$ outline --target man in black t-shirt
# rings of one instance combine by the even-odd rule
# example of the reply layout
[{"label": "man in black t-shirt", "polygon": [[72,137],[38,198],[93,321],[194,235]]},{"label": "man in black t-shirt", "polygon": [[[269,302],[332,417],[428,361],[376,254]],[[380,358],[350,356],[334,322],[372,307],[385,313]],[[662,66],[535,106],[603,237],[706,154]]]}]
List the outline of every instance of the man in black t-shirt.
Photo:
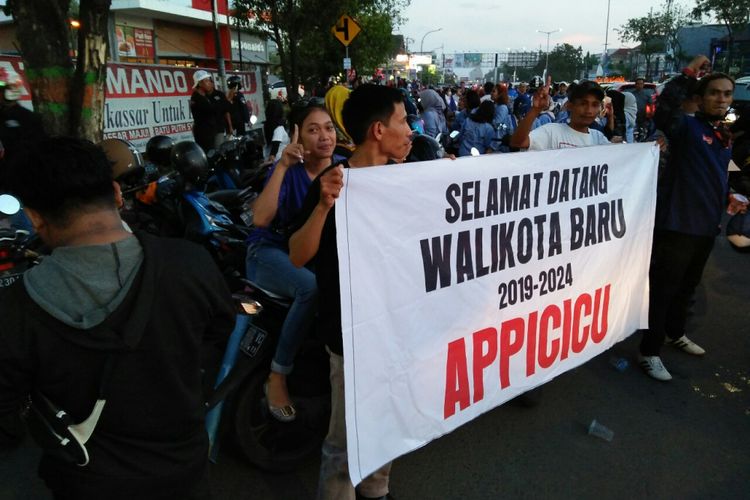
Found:
[{"label": "man in black t-shirt", "polygon": [[240,136],[245,134],[248,122],[250,121],[250,115],[245,97],[241,91],[242,87],[241,77],[237,75],[232,75],[227,80],[228,93],[227,98],[230,103],[230,113],[232,126],[235,132]]},{"label": "man in black t-shirt", "polygon": [[[367,84],[360,86],[351,93],[343,108],[343,123],[357,147],[349,160],[326,169],[311,184],[299,216],[298,229],[289,240],[290,258],[293,264],[300,267],[314,259],[319,295],[318,329],[325,339],[330,355],[330,378],[332,390],[332,408],[329,432],[323,445],[318,499],[353,499],[355,494],[348,472],[345,418],[344,383],[339,272],[334,204],[343,186],[343,168],[354,168],[383,165],[406,158],[411,148],[411,130],[408,124],[402,95],[397,89]],[[357,488],[360,498],[385,498],[388,494],[390,462],[363,480]]]},{"label": "man in black t-shirt", "polygon": [[223,141],[225,133],[234,134],[230,114],[230,108],[231,104],[223,92],[216,89],[211,74],[204,70],[199,70],[194,73],[194,91],[191,96],[190,103],[190,109],[194,120],[193,127],[193,133],[195,140],[207,154],[209,150],[219,146]]}]

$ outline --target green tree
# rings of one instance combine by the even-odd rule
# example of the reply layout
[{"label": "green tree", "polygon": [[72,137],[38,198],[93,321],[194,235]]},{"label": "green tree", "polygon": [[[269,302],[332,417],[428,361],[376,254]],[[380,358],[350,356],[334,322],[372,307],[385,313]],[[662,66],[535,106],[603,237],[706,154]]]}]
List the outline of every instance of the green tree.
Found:
[{"label": "green tree", "polygon": [[664,38],[666,34],[666,25],[663,13],[654,13],[652,9],[647,16],[629,19],[626,24],[615,30],[619,33],[621,41],[628,41],[640,43],[639,52],[644,56],[646,63],[646,72],[645,77],[649,79],[651,72],[651,60],[654,54],[664,50]]},{"label": "green tree", "polygon": [[331,28],[342,14],[347,14],[356,20],[363,29],[350,45],[350,57],[358,70],[370,70],[386,60],[391,46],[391,33],[394,26],[401,22],[400,12],[408,4],[408,0],[340,0],[334,3],[327,0],[234,0],[239,17],[253,33],[274,41],[277,46],[283,75],[286,82],[290,100],[296,100],[298,83],[302,80],[316,80],[341,72],[344,47],[331,35]]},{"label": "green tree", "polygon": [[[571,81],[578,78],[579,71],[583,64],[582,50],[580,46],[577,48],[569,44],[565,43],[556,45],[549,53],[548,74],[552,76],[555,81],[560,81],[562,80]],[[542,59],[542,72],[543,70],[544,59]]]},{"label": "green tree", "polygon": [[[355,18],[362,30],[349,46],[349,56],[352,60],[352,64],[359,74],[370,74],[386,61],[392,49],[392,39],[393,21],[390,15],[367,9]],[[299,42],[300,61],[297,69],[301,79],[307,83],[325,82],[329,76],[341,74],[343,70],[343,61],[346,51],[344,46],[332,35],[329,26],[325,29],[311,30],[303,34]],[[336,19],[341,14],[335,14]]]},{"label": "green tree", "polygon": [[584,74],[584,78],[588,78],[589,74],[598,67],[600,62],[600,58],[598,55],[587,52],[585,56],[582,59],[582,63]]},{"label": "green tree", "polygon": [[[6,15],[12,16],[16,24],[16,36],[20,45],[26,76],[31,89],[34,108],[40,114],[47,133],[75,135],[99,142],[102,135],[104,100],[104,84],[106,79],[107,41],[107,26],[111,0],[82,0],[75,2],[68,0],[7,0],[3,10]],[[80,27],[76,30],[72,29],[69,20],[70,13],[77,8]],[[75,37],[78,57],[75,66],[71,57],[71,40]]]},{"label": "green tree", "polygon": [[692,11],[693,16],[698,19],[702,19],[705,16],[711,16],[727,27],[728,35],[727,54],[722,58],[724,62],[724,70],[727,72],[732,65],[732,58],[735,36],[740,32],[746,28],[750,19],[750,0],[696,0],[696,5]]},{"label": "green tree", "polygon": [[672,0],[666,0],[664,6],[664,10],[662,14],[662,18],[664,25],[664,40],[669,52],[668,58],[671,62],[673,71],[677,69],[682,63],[687,62],[689,58],[682,48],[678,35],[679,31],[690,23],[691,19],[691,13],[683,6],[679,4],[674,4]]}]

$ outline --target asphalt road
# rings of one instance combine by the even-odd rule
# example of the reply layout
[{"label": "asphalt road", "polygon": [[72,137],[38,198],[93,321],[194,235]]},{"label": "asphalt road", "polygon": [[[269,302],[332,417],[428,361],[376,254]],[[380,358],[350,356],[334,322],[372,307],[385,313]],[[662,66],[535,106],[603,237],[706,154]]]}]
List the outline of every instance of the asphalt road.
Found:
[{"label": "asphalt road", "polygon": [[[666,347],[662,358],[675,379],[665,384],[646,377],[633,363],[639,337],[635,334],[611,350],[629,359],[631,366],[621,374],[609,365],[610,351],[545,385],[541,405],[528,409],[510,402],[486,414],[450,434],[394,461],[390,490],[398,500],[424,499],[553,498],[597,499],[710,499],[750,498],[750,256],[732,251],[725,239],[719,237],[697,296],[689,336],[708,350],[703,360]],[[216,499],[314,499],[319,462],[315,458],[292,474],[268,474],[251,467],[230,450],[225,450],[211,474]],[[0,500],[49,498],[35,474],[38,452],[29,442],[14,452],[0,452]],[[615,433],[611,443],[587,435],[587,425],[595,418]]]}]

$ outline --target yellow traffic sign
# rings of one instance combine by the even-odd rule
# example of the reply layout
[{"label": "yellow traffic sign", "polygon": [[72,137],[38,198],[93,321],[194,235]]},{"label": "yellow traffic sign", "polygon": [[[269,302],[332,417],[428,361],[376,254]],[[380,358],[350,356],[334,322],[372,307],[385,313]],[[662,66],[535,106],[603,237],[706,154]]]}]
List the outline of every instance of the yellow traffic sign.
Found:
[{"label": "yellow traffic sign", "polygon": [[361,28],[349,15],[343,14],[331,30],[333,34],[344,46],[348,46],[352,41],[361,31]]}]

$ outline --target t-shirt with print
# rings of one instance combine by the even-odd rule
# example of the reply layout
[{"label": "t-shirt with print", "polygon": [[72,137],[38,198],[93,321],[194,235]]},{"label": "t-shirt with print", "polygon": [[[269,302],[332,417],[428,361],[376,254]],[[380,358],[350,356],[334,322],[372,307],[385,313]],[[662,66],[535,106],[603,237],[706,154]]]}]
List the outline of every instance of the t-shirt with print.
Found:
[{"label": "t-shirt with print", "polygon": [[586,133],[579,132],[575,130],[567,124],[554,123],[550,123],[535,129],[529,135],[529,151],[537,151],[584,147],[607,144],[610,143],[605,136],[601,132],[591,129]]}]

